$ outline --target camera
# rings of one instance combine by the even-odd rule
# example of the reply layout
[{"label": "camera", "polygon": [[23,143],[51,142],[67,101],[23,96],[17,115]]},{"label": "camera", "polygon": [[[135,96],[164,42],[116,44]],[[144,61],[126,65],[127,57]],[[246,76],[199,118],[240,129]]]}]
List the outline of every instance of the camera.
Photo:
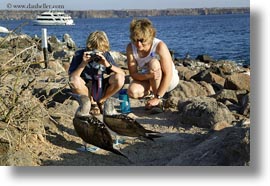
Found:
[{"label": "camera", "polygon": [[97,62],[101,60],[101,57],[99,56],[95,53],[96,54],[90,54],[92,60]]},{"label": "camera", "polygon": [[101,57],[97,55],[98,51],[90,51],[85,54],[88,55],[91,57],[91,61],[96,61],[97,62],[101,60]]}]

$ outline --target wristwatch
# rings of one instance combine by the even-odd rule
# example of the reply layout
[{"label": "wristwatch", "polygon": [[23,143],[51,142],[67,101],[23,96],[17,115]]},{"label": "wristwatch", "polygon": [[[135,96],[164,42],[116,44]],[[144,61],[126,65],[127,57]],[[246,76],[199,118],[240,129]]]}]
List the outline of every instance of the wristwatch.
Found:
[{"label": "wristwatch", "polygon": [[154,96],[159,99],[163,99],[161,98],[163,97],[157,94]]}]

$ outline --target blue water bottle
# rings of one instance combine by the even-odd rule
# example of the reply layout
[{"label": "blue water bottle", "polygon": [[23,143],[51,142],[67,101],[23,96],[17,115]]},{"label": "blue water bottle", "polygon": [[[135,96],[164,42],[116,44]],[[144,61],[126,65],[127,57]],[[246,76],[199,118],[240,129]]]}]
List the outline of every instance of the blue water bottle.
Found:
[{"label": "blue water bottle", "polygon": [[119,100],[121,100],[120,107],[121,113],[126,114],[126,113],[130,113],[131,112],[130,107],[130,103],[129,98],[127,92],[127,90],[126,89],[122,89],[121,91],[120,89],[119,96]]}]

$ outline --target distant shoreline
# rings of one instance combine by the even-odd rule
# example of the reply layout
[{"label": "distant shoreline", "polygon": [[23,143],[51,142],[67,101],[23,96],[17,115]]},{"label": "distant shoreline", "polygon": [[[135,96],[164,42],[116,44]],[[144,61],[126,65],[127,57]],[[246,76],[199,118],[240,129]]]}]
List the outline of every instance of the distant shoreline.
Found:
[{"label": "distant shoreline", "polygon": [[[65,10],[65,12],[69,14],[72,18],[117,18],[138,17],[142,17],[165,16],[171,16],[204,15],[210,15],[233,14],[250,14],[250,7],[240,7],[242,8],[236,7],[237,8],[231,7],[233,8],[185,8],[171,9],[173,8],[167,9],[134,9],[112,10]],[[39,14],[48,10],[0,10],[0,20],[13,20],[30,19],[34,19]]]}]

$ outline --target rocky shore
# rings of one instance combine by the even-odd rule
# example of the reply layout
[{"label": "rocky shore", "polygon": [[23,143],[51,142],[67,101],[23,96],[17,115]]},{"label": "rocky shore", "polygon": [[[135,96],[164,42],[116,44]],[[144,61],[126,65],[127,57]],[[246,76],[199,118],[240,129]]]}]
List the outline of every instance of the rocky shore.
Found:
[{"label": "rocky shore", "polygon": [[[151,141],[127,138],[125,144],[120,145],[121,151],[128,156],[132,163],[121,157],[102,150],[92,153],[79,152],[75,149],[80,147],[82,142],[75,132],[72,123],[73,116],[78,106],[77,102],[68,96],[69,89],[67,70],[77,45],[66,34],[62,41],[53,36],[49,37],[49,61],[46,69],[40,39],[41,38],[32,38],[26,35],[11,35],[0,38],[0,87],[0,165],[12,166],[36,166],[81,165],[85,166],[94,165],[121,166],[248,166],[250,162],[250,68],[246,66],[240,66],[233,62],[221,60],[217,61],[204,54],[200,55],[195,59],[187,58],[174,60],[180,77],[180,81],[176,89],[167,94],[164,100],[165,112],[153,115],[145,111],[143,101],[131,99],[132,116],[146,128],[161,133],[162,137]],[[117,63],[126,73],[126,87],[130,81],[125,55],[116,51],[110,52]]]}]

